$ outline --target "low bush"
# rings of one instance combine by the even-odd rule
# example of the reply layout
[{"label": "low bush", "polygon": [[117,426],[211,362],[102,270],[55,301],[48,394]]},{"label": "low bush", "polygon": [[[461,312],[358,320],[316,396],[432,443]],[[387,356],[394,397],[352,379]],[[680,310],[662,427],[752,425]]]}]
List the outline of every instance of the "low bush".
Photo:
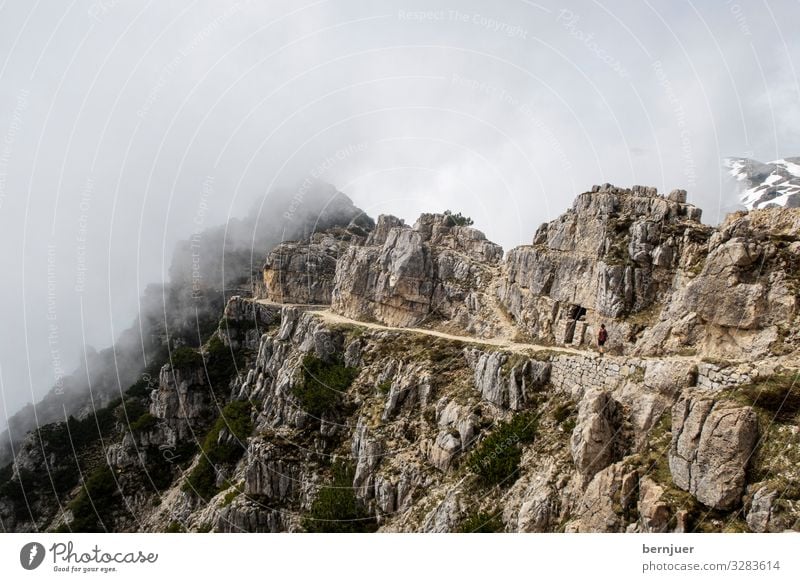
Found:
[{"label": "low bush", "polygon": [[501,484],[508,485],[514,481],[518,471],[522,453],[521,444],[532,442],[535,437],[537,426],[537,419],[532,413],[515,415],[510,421],[498,423],[494,429],[478,446],[468,459],[467,466],[476,473],[483,484],[489,486]]},{"label": "low bush", "polygon": [[[202,498],[208,500],[219,492],[216,483],[216,466],[222,464],[232,464],[238,461],[243,454],[246,446],[245,441],[252,433],[253,427],[251,418],[252,404],[246,401],[234,401],[224,407],[221,414],[205,437],[202,447],[202,456],[184,484],[182,489],[195,493]],[[220,433],[225,429],[234,436],[236,442],[219,442]]]},{"label": "low bush", "polygon": [[206,347],[205,367],[208,377],[209,383],[212,388],[225,388],[232,378],[244,365],[244,357],[241,351],[232,351],[230,347],[225,345],[216,334],[209,341]]},{"label": "low bush", "polygon": [[144,398],[135,398],[129,397],[124,400],[122,404],[115,409],[115,419],[119,422],[124,424],[130,422],[131,423],[146,413],[148,409],[144,404]]},{"label": "low bush", "polygon": [[92,472],[85,482],[78,496],[69,504],[73,514],[73,519],[68,526],[72,532],[103,532],[112,530],[112,514],[117,502],[116,495],[118,488],[111,469],[107,466],[103,465]]},{"label": "low bush", "polygon": [[155,427],[157,420],[151,413],[145,412],[129,425],[130,430],[135,433],[141,432],[145,432]]},{"label": "low bush", "polygon": [[348,389],[359,373],[358,368],[347,367],[340,359],[323,360],[309,353],[302,361],[302,381],[296,384],[292,390],[293,395],[297,398],[301,407],[310,414],[318,418],[323,414],[335,410],[341,401],[341,395]]},{"label": "low bush", "polygon": [[173,481],[175,475],[174,468],[176,465],[176,461],[173,457],[167,458],[162,450],[155,446],[149,446],[146,452],[146,460],[144,469],[146,474],[145,481],[148,488],[153,488],[156,493],[163,491],[169,487]]},{"label": "low bush", "polygon": [[483,512],[479,512],[468,515],[459,525],[455,533],[498,533],[504,531],[504,526],[498,514],[495,513],[491,514]]},{"label": "low bush", "polygon": [[375,519],[368,514],[360,501],[356,497],[352,486],[354,474],[354,469],[350,465],[340,462],[333,464],[333,480],[331,484],[320,489],[308,515],[303,519],[303,525],[306,531],[314,533],[357,533],[374,531],[376,526]]},{"label": "low bush", "polygon": [[460,212],[454,213],[449,210],[445,210],[444,214],[448,219],[447,221],[449,226],[471,226],[475,223],[471,217],[465,216]]},{"label": "low bush", "polygon": [[203,363],[202,355],[195,349],[185,346],[181,346],[171,352],[169,360],[174,369],[182,369],[201,366]]},{"label": "low bush", "polygon": [[108,436],[114,428],[116,420],[115,409],[121,404],[118,399],[103,408],[96,409],[94,414],[79,420],[71,416],[66,422],[53,423],[42,426],[38,430],[44,449],[48,455],[53,455],[60,459],[73,456],[73,451],[80,451],[103,437]]},{"label": "low bush", "polygon": [[164,533],[184,533],[187,531],[184,527],[180,522],[176,521],[171,521],[166,528]]}]

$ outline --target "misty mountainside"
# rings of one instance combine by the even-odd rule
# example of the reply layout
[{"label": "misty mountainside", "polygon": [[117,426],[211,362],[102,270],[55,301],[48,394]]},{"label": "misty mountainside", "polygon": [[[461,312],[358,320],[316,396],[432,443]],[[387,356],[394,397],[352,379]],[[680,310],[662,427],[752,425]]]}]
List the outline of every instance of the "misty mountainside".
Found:
[{"label": "misty mountainside", "polygon": [[13,445],[38,426],[68,419],[71,415],[81,420],[118,398],[147,371],[147,377],[155,377],[172,350],[183,345],[199,347],[215,329],[226,300],[230,295],[251,294],[254,274],[259,274],[264,251],[285,240],[306,238],[316,230],[363,221],[367,227],[372,223],[347,197],[328,184],[308,182],[297,189],[272,190],[244,219],[232,218],[224,225],[205,228],[175,246],[169,270],[169,279],[165,284],[148,284],[140,300],[139,314],[130,327],[122,332],[113,346],[99,351],[88,348],[85,361],[74,372],[60,380],[40,402],[29,405],[9,418],[7,430],[0,434],[0,466],[11,461]]},{"label": "misty mountainside", "polygon": [[[459,213],[422,214],[412,226],[392,215],[334,225],[264,249],[253,296],[228,297],[203,343],[184,343],[130,386],[121,398],[93,414],[41,427],[24,438],[14,462],[0,469],[0,521],[5,531],[379,532],[772,532],[800,529],[800,394],[798,387],[800,252],[800,209],[766,208],[731,214],[718,228],[702,224],[700,209],[688,203],[683,189],[660,196],[655,188],[602,185],[578,196],[569,211],[535,230],[531,243],[505,253]],[[609,338],[601,354],[595,338],[604,324]]]},{"label": "misty mountainside", "polygon": [[746,158],[728,158],[723,161],[730,174],[743,184],[743,190],[740,197],[742,204],[749,209],[776,206],[791,208],[800,208],[800,157],[792,157],[765,163]]}]

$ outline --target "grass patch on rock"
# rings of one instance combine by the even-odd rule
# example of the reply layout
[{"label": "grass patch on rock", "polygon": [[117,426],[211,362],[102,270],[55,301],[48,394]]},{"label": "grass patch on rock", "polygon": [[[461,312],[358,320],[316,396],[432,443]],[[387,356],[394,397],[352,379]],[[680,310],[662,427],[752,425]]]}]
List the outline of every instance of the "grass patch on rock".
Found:
[{"label": "grass patch on rock", "polygon": [[476,512],[467,516],[457,527],[456,533],[499,533],[504,532],[504,525],[499,515],[495,513]]},{"label": "grass patch on rock", "polygon": [[769,420],[773,419],[778,422],[790,422],[795,421],[800,413],[800,373],[774,375],[751,384],[739,387],[735,393],[736,399],[765,413],[769,416]]}]

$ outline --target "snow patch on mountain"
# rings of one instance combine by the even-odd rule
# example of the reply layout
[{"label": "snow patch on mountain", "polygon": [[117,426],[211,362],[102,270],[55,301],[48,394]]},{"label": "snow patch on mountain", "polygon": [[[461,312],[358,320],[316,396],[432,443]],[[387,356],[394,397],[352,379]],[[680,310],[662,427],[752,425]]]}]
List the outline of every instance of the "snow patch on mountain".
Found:
[{"label": "snow patch on mountain", "polygon": [[741,203],[749,209],[776,206],[789,208],[800,207],[800,157],[792,157],[764,163],[748,158],[728,158],[724,160],[724,166],[728,169],[731,176],[743,183],[744,188],[740,196]]}]

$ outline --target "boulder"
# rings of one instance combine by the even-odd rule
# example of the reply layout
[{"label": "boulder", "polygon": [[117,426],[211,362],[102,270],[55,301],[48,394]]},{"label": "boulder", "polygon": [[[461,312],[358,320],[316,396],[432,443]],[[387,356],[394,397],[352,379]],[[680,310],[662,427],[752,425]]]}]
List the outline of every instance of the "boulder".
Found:
[{"label": "boulder", "polygon": [[590,389],[586,393],[579,406],[578,419],[570,440],[570,449],[575,467],[585,480],[589,480],[598,472],[613,462],[616,452],[616,444],[618,416],[617,404],[608,392],[597,389]]},{"label": "boulder", "polygon": [[727,510],[740,504],[745,481],[745,472],[757,438],[757,417],[751,408],[738,406],[728,402],[716,401],[700,392],[689,392],[676,403],[672,410],[672,441],[669,453],[669,465],[674,484],[691,493],[701,502],[713,508]]}]

